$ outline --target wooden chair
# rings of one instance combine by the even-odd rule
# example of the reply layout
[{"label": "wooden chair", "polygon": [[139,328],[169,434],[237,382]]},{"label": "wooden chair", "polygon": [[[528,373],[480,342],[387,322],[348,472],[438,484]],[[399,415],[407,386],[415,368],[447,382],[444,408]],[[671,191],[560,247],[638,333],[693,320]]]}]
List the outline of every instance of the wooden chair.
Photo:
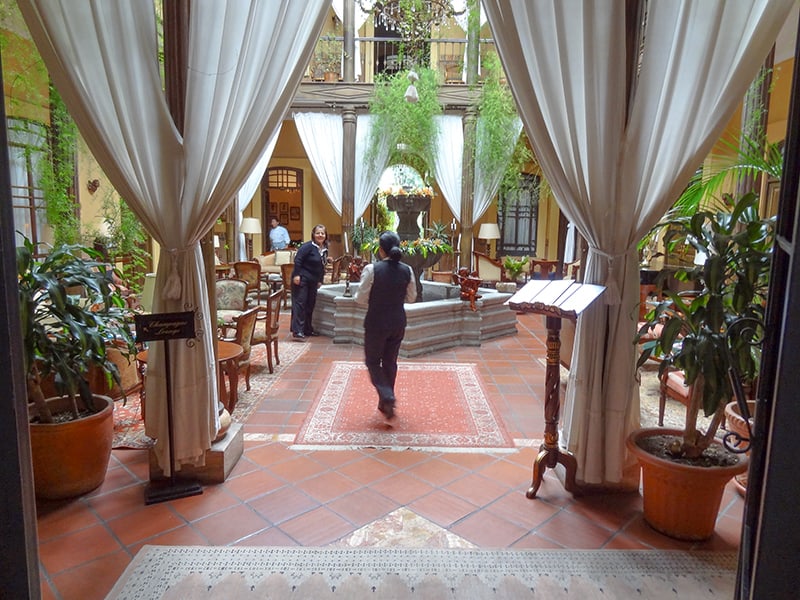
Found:
[{"label": "wooden chair", "polygon": [[268,298],[266,308],[260,306],[260,314],[255,329],[251,343],[254,345],[262,343],[265,345],[267,353],[267,365],[270,373],[274,373],[273,363],[279,366],[278,344],[279,320],[282,301],[286,293],[286,288],[271,293]]},{"label": "wooden chair", "polygon": [[570,263],[566,263],[563,268],[564,274],[564,279],[571,279],[576,281],[580,281],[580,259]]},{"label": "wooden chair", "polygon": [[249,300],[255,300],[256,305],[261,303],[261,292],[269,292],[269,285],[261,279],[261,267],[259,261],[238,261],[234,263],[234,271],[236,278],[243,280],[247,283],[247,296]]},{"label": "wooden chair", "polygon": [[[245,374],[246,390],[250,391],[250,359],[253,334],[260,307],[256,306],[242,312],[236,323],[235,335],[230,338],[221,338],[225,341],[234,342],[242,347],[243,352],[237,361],[237,377],[243,370]],[[231,406],[227,409],[231,412],[235,406]],[[231,404],[235,404],[235,399],[231,399]]]},{"label": "wooden chair", "polygon": [[658,425],[663,427],[663,422],[667,397],[671,398],[680,402],[688,408],[690,401],[693,387],[685,384],[685,377],[682,371],[676,369],[666,370],[660,379]]},{"label": "wooden chair", "polygon": [[288,263],[281,266],[281,274],[283,282],[283,286],[285,291],[283,298],[283,307],[285,310],[288,306],[287,303],[289,298],[291,294],[291,288],[292,284],[291,279],[292,273],[294,269],[294,263]]},{"label": "wooden chair", "polygon": [[231,326],[247,308],[247,282],[239,279],[231,278],[215,280],[216,314],[218,323],[220,320],[227,326]]},{"label": "wooden chair", "polygon": [[347,273],[349,265],[352,259],[351,255],[344,255],[333,260],[331,278],[331,283],[337,284],[341,283],[343,275]]},{"label": "wooden chair", "polygon": [[559,266],[559,260],[549,260],[532,258],[530,261],[530,279],[555,279]]},{"label": "wooden chair", "polygon": [[477,272],[477,276],[485,283],[493,284],[502,281],[506,281],[505,270],[501,262],[492,258],[485,254],[473,250],[473,269]]},{"label": "wooden chair", "polygon": [[326,273],[327,279],[326,283],[333,284],[338,283],[338,279],[340,275],[341,271],[341,264],[344,256],[340,256],[330,260],[328,265],[326,269]]}]

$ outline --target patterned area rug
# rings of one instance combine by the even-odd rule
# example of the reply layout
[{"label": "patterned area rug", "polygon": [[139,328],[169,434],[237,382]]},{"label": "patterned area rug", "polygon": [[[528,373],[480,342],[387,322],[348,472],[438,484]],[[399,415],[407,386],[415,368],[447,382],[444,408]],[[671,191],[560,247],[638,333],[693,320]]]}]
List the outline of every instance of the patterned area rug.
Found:
[{"label": "patterned area rug", "polygon": [[[270,375],[266,362],[266,348],[261,344],[251,350],[251,391],[246,391],[243,375],[240,379],[237,403],[231,416],[234,422],[244,423],[264,398],[283,372],[297,360],[308,349],[308,345],[287,343],[279,345],[280,365],[274,365],[274,373]],[[136,394],[129,397],[123,407],[121,400],[115,404],[113,448],[149,448],[155,441],[144,434],[144,423],[141,416],[140,396]]]},{"label": "patterned area rug", "polygon": [[341,449],[357,447],[405,448],[435,448],[439,450],[476,451],[514,448],[514,444],[486,397],[475,365],[443,363],[400,363],[395,389],[397,401],[395,418],[388,423],[377,410],[377,396],[363,363],[340,361],[333,363],[326,385],[307,416],[295,440],[295,448],[321,448]]},{"label": "patterned area rug", "polygon": [[465,549],[379,548],[183,547],[145,546],[133,559],[106,599],[113,600],[242,599],[246,598],[295,599],[341,598],[351,600],[382,598],[473,599],[498,598],[531,599],[540,598],[669,599],[733,598],[736,569],[736,553],[639,550],[489,550]]}]

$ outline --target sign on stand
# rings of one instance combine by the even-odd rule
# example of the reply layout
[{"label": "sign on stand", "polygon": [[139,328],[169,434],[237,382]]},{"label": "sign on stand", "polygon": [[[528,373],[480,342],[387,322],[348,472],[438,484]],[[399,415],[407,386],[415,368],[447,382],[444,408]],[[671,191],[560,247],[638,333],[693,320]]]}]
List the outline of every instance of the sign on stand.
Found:
[{"label": "sign on stand", "polygon": [[170,350],[171,340],[190,339],[195,337],[195,311],[172,313],[140,314],[134,315],[137,342],[150,342],[161,341],[165,342],[164,347],[166,399],[168,430],[168,448],[170,468],[169,479],[151,481],[145,490],[145,503],[149,504],[202,494],[202,488],[196,480],[181,479],[176,476],[174,449],[174,430]]}]

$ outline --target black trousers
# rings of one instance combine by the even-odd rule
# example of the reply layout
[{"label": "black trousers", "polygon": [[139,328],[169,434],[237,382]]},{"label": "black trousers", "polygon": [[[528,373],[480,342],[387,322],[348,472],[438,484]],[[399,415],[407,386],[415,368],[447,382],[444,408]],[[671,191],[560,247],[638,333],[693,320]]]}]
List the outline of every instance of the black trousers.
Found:
[{"label": "black trousers", "polygon": [[309,335],[313,332],[312,323],[312,319],[316,301],[318,286],[314,283],[309,283],[301,278],[301,285],[296,285],[292,284],[292,306],[291,329],[292,333]]},{"label": "black trousers", "polygon": [[381,403],[395,403],[394,387],[397,373],[397,360],[401,343],[404,337],[405,327],[401,327],[394,329],[376,328],[366,327],[365,332],[364,344],[365,352],[365,362],[373,385],[376,389]]}]

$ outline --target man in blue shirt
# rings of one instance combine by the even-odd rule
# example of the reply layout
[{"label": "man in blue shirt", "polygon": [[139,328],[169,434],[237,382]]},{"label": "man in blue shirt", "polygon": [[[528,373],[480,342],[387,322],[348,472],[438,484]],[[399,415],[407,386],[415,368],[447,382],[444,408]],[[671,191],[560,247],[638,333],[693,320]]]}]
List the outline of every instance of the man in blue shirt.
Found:
[{"label": "man in blue shirt", "polygon": [[277,218],[273,216],[271,219],[271,229],[269,234],[271,245],[271,250],[274,251],[286,249],[290,242],[290,238],[287,229],[283,226],[282,226]]}]

